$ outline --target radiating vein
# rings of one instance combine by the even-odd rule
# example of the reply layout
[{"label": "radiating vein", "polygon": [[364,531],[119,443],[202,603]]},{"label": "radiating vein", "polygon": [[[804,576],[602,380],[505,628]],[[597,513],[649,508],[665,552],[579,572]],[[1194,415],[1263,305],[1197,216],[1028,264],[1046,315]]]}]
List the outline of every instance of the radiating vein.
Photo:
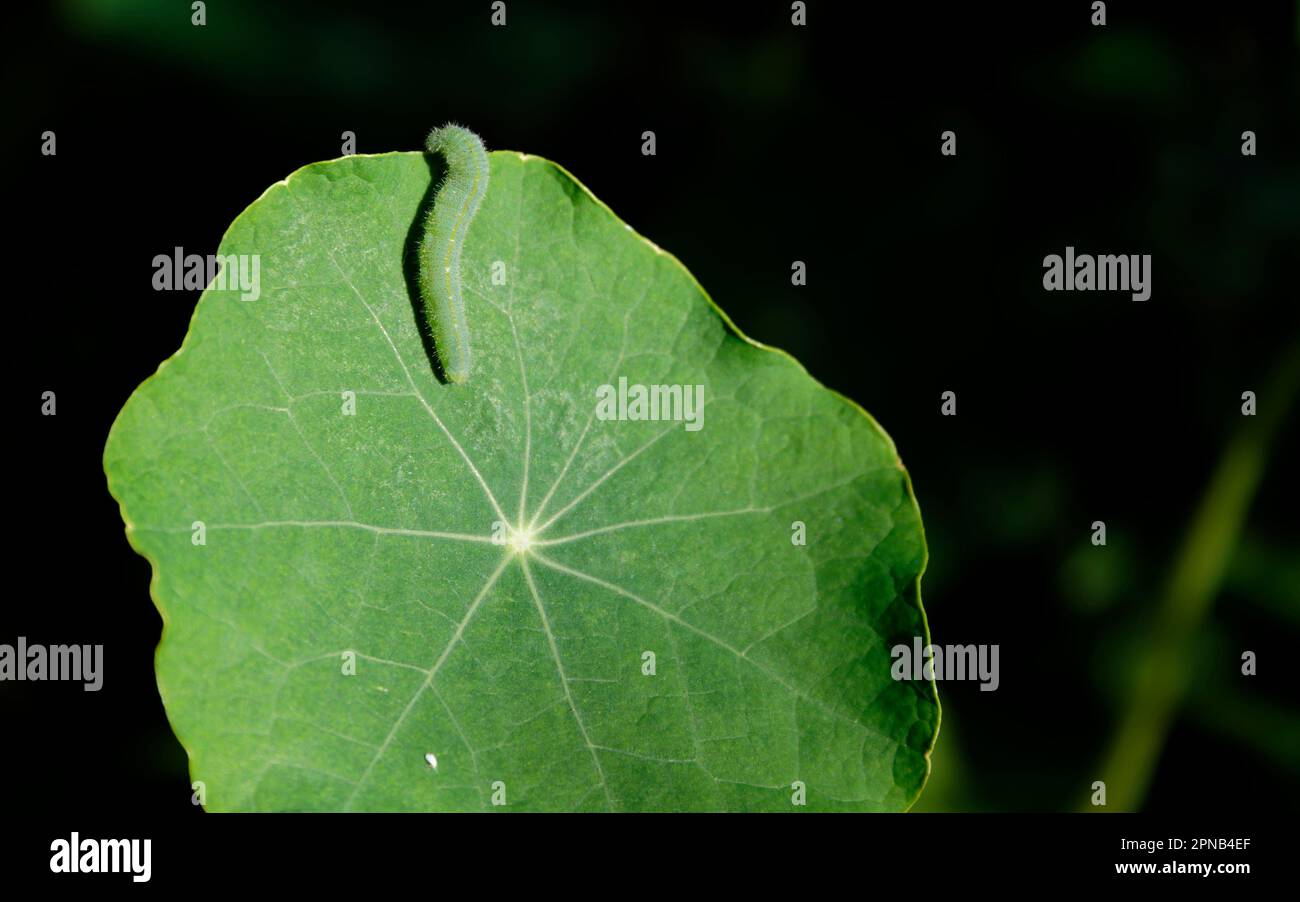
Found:
[{"label": "radiating vein", "polygon": [[434,664],[429,668],[427,677],[413,694],[357,781],[355,787],[345,802],[343,810],[350,810],[357,795],[366,782],[375,765],[380,760],[407,717],[421,696],[432,684],[439,670],[459,640],[481,604],[511,559],[507,554],[489,577],[463,616],[456,629]]},{"label": "radiating vein", "polygon": [[[492,543],[491,537],[464,533],[381,526],[349,520],[271,520],[245,524],[227,523],[205,524],[206,531],[237,530],[256,530],[274,528],[349,528],[363,530],[382,535],[395,535],[426,538],[435,538],[482,543]],[[160,528],[135,526],[135,531],[174,533],[190,533],[189,528]]]},{"label": "radiating vein", "polygon": [[531,402],[523,354],[512,312],[508,310],[507,317],[510,324],[519,364],[524,400],[525,424],[525,442],[523,460],[523,470],[518,511],[517,524],[522,528],[526,507],[531,456]]},{"label": "radiating vein", "polygon": [[588,748],[611,811],[616,809],[596,746],[592,742],[587,731],[582,717],[570,691],[569,683],[561,660],[557,644],[544,606],[526,558],[522,557],[524,575],[543,625],[545,633],[560,679],[564,694],[582,737]]},{"label": "radiating vein", "polygon": [[670,432],[680,424],[674,423],[658,433],[650,440],[619,460],[616,464],[573,499],[563,508],[551,517],[535,531],[540,532],[545,530],[597,489],[607,480]]},{"label": "radiating vein", "polygon": [[520,369],[525,417],[525,442],[522,479],[517,524],[522,529],[526,507],[531,459],[531,396],[528,383],[524,358],[513,311],[515,295],[515,285],[518,275],[521,230],[519,225],[523,220],[523,173],[519,180],[518,200],[515,221],[515,244],[511,270],[509,274],[509,288],[506,315],[510,325]]},{"label": "radiating vein", "polygon": [[874,733],[895,745],[899,744],[897,740],[833,708],[789,682],[772,670],[726,641],[620,586],[595,576],[559,563],[538,553],[533,556],[542,564],[558,571],[599,586],[633,601],[654,612],[664,619],[696,634],[732,654],[738,659],[747,663],[767,676],[801,699],[817,707],[830,716]]},{"label": "radiating vein", "polygon": [[501,521],[506,522],[508,519],[478,468],[455,437],[446,426],[419,389],[401,354],[388,331],[372,308],[337,262],[331,252],[329,257],[334,267],[369,314],[383,335],[394,355],[417,399],[458,452],[480,485],[487,499]]},{"label": "radiating vein", "polygon": [[691,522],[715,518],[769,512],[773,509],[769,507],[748,507],[729,511],[702,512],[694,514],[670,515],[640,520],[617,523],[547,540],[537,539],[532,544],[539,546],[559,545],[596,535],[632,528],[670,523]]},{"label": "radiating vein", "polygon": [[[533,528],[544,512],[548,503],[563,481],[573,462],[583,445],[586,437],[594,421],[596,409],[593,405],[583,429],[550,489],[546,493],[534,514],[529,527]],[[607,383],[612,381],[626,357],[628,333],[628,323],[632,312],[643,302],[649,291],[648,284],[638,301],[628,306],[624,312],[620,350],[618,357],[611,370]]]}]

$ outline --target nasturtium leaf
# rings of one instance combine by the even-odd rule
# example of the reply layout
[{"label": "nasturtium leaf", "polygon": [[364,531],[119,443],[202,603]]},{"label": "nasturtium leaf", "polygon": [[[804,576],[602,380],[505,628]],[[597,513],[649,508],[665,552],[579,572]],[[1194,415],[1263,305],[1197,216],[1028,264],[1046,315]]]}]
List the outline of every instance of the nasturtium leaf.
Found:
[{"label": "nasturtium leaf", "polygon": [[[561,167],[537,157],[502,151],[491,154],[490,187],[463,246],[462,274],[475,357],[468,383],[440,382],[413,301],[410,252],[438,165],[418,152],[353,157],[307,166],[271,188],[233,222],[218,252],[260,259],[260,292],[254,300],[213,284],[201,297],[183,347],[127,401],[108,438],[104,465],[134,548],[153,564],[152,594],[165,623],[155,665],[165,708],[212,810],[905,810],[922,791],[940,716],[933,682],[892,679],[890,648],[929,638],[918,591],[926,553],[917,504],[891,440],[860,407],[816,383],[793,358],[745,339],[676,259],[632,231]],[[598,390],[626,386],[704,387],[701,420],[607,419],[597,415]]]}]

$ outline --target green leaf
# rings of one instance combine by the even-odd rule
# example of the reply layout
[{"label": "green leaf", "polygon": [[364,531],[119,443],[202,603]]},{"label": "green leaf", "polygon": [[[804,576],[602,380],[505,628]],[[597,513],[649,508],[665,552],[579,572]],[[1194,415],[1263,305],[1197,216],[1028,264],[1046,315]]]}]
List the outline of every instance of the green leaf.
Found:
[{"label": "green leaf", "polygon": [[[463,281],[475,351],[474,378],[462,386],[437,381],[412,301],[410,244],[431,187],[431,162],[418,152],[351,157],[306,167],[270,189],[230,226],[221,255],[260,254],[260,297],[209,287],[200,300],[183,347],[130,397],[109,435],[104,465],[134,548],[153,563],[153,598],[165,621],[156,670],[167,713],[214,810],[498,810],[688,810],[900,810],[914,802],[926,778],[940,713],[933,683],[892,680],[890,647],[928,634],[918,590],[927,551],[911,486],[889,438],[858,406],[817,384],[793,358],[744,339],[678,261],[635,233],[559,166],[533,156],[492,153],[489,189],[463,248]],[[705,386],[702,429],[680,421],[598,419],[597,388],[628,384]]]}]

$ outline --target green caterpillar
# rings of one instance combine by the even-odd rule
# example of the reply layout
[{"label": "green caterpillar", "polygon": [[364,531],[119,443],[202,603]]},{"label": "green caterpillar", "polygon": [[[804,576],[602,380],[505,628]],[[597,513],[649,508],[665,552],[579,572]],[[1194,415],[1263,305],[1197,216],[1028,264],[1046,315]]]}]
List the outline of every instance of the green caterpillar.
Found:
[{"label": "green caterpillar", "polygon": [[457,125],[449,124],[431,131],[426,144],[429,153],[442,153],[447,163],[446,174],[436,192],[433,205],[426,220],[420,248],[419,269],[419,288],[440,363],[447,381],[458,384],[467,381],[471,366],[470,339],[462,290],[460,266],[462,250],[466,236],[488,186],[489,160],[482,141],[475,133]]}]

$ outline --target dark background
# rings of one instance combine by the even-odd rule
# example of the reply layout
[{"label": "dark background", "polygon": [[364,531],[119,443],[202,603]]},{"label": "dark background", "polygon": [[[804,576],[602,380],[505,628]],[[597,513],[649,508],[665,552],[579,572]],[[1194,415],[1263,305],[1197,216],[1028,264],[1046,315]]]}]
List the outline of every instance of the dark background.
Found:
[{"label": "dark background", "polygon": [[[6,382],[17,396],[10,468],[8,593],[0,606],[0,642],[105,644],[105,686],[98,694],[69,683],[0,683],[0,795],[18,808],[193,814],[184,754],[169,730],[151,670],[161,623],[148,597],[149,566],[129,549],[99,462],[109,425],[132,389],[180,346],[198,292],[153,292],[151,259],[176,247],[211,254],[230,221],[272,183],[305,163],[339,156],[342,131],[356,132],[358,152],[419,148],[429,127],[454,119],[480,132],[490,148],[520,149],[559,161],[637,230],[677,255],[748,336],[793,352],[819,380],[862,403],[892,435],[913,478],[932,552],[922,591],[936,643],[998,643],[1002,687],[982,694],[974,683],[942,683],[943,722],[931,780],[917,810],[1059,810],[1083,807],[1125,712],[1150,704],[1154,661],[1191,676],[1167,716],[1146,718],[1155,754],[1121,758],[1127,807],[1161,811],[1292,809],[1300,802],[1300,728],[1294,667],[1300,635],[1300,537],[1296,418],[1269,375],[1298,351],[1295,268],[1300,262],[1300,30],[1295,3],[1109,5],[1107,27],[1090,26],[1090,3],[927,5],[910,13],[812,0],[806,28],[791,26],[789,4],[565,4],[508,0],[508,26],[492,28],[488,1],[410,5],[211,0],[205,28],[191,27],[188,2],[68,0],[9,23],[4,59],[7,286]],[[1202,587],[1212,603],[1180,633],[1168,630],[1169,613],[1196,607],[1166,588],[1203,493],[1240,429],[1243,390],[1284,428],[1244,439],[1270,460],[1221,579]],[[1120,293],[1044,293],[1041,259],[1070,245],[1089,253],[1151,253],[1154,293],[1143,305]],[[958,132],[958,157],[939,155],[942,130]],[[1259,654],[1259,676],[1240,676],[1242,650]],[[56,390],[58,416],[40,417],[38,396]],[[808,286],[790,286],[791,261],[808,262]],[[940,417],[940,393],[957,392],[958,416]],[[1258,134],[1258,157],[1239,154],[1244,129]],[[56,131],[58,156],[42,157],[40,134]],[[641,132],[656,131],[658,155],[641,156]],[[1107,547],[1089,543],[1095,519],[1107,522]]]}]

